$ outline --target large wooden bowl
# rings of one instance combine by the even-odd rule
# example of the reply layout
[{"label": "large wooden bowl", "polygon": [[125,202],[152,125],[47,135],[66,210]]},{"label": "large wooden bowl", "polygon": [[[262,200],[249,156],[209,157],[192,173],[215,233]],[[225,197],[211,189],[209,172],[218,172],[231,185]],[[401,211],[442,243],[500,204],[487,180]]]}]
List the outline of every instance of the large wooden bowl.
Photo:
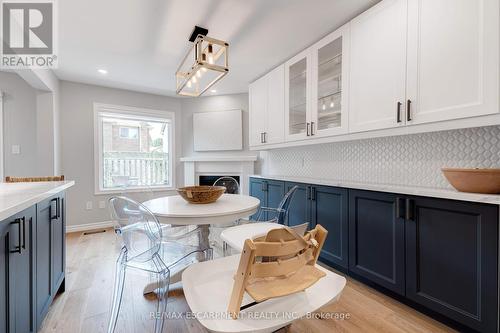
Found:
[{"label": "large wooden bowl", "polygon": [[492,194],[500,194],[500,169],[467,169],[447,168],[443,168],[442,171],[445,176],[452,186],[459,191],[465,192]]},{"label": "large wooden bowl", "polygon": [[177,191],[184,199],[190,203],[199,204],[206,204],[215,202],[221,195],[225,192],[226,188],[222,186],[190,186],[186,187],[178,188]]}]

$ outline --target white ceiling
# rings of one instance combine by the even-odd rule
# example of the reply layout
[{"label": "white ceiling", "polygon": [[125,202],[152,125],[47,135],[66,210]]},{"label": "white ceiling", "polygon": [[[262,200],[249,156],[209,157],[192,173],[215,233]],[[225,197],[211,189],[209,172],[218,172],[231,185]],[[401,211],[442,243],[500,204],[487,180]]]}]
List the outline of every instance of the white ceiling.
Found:
[{"label": "white ceiling", "polygon": [[[191,44],[187,40],[195,25],[209,28],[209,36],[229,42],[230,73],[216,85],[217,94],[225,94],[247,92],[249,83],[277,65],[281,63],[379,1],[375,0],[65,0],[59,2],[59,67],[55,72],[60,79],[166,95],[175,95],[175,71]],[[109,71],[105,76],[96,72],[100,67]]]}]

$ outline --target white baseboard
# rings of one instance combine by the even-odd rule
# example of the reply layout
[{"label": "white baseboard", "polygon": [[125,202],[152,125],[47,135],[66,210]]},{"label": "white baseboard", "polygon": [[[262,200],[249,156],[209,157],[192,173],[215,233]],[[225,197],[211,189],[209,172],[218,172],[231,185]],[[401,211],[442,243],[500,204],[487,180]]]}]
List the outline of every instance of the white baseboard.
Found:
[{"label": "white baseboard", "polygon": [[66,233],[77,232],[87,231],[92,230],[107,228],[109,228],[113,226],[113,221],[104,221],[102,222],[92,223],[76,225],[67,225],[66,228]]}]

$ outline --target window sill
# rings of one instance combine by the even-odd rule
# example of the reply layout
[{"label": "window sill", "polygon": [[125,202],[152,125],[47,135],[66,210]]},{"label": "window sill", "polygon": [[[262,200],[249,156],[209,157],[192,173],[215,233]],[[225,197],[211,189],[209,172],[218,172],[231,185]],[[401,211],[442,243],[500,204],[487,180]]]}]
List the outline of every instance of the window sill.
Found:
[{"label": "window sill", "polygon": [[142,188],[143,187],[137,188],[132,187],[130,188],[108,189],[99,189],[95,191],[95,195],[105,195],[116,194],[137,193],[159,192],[169,192],[176,191],[176,188],[170,186],[166,187],[160,186],[156,186],[158,187]]}]

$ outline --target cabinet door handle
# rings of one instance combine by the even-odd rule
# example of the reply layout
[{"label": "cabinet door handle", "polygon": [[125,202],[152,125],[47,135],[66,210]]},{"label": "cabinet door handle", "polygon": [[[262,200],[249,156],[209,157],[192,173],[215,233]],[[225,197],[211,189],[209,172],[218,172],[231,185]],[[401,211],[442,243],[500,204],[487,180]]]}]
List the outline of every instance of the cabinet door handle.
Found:
[{"label": "cabinet door handle", "polygon": [[315,187],[311,187],[311,200],[314,201],[316,200],[316,189]]},{"label": "cabinet door handle", "polygon": [[410,199],[407,199],[406,202],[406,220],[414,220],[415,216],[414,215],[414,201]]},{"label": "cabinet door handle", "polygon": [[60,218],[61,216],[61,211],[60,198],[58,197],[56,202],[57,212],[56,211],[57,218]]},{"label": "cabinet door handle", "polygon": [[401,109],[402,103],[398,101],[397,104],[397,123],[401,123],[402,122],[401,115]]},{"label": "cabinet door handle", "polygon": [[397,218],[405,218],[405,207],[403,198],[398,197],[397,199],[396,197],[396,214]]},{"label": "cabinet door handle", "polygon": [[312,122],[311,123],[311,136],[315,135],[314,130],[314,124],[316,123]]},{"label": "cabinet door handle", "polygon": [[22,254],[22,237],[21,224],[22,218],[18,218],[13,222],[10,223],[13,224],[17,224],[18,226],[18,244],[15,248],[15,250],[10,250],[10,253],[17,253]]},{"label": "cabinet door handle", "polygon": [[[49,210],[50,220],[53,220],[58,218],[57,207],[57,199],[59,198],[55,198],[51,200],[50,201],[50,206]],[[54,201],[56,205],[55,214],[54,216],[53,214],[53,205]]]},{"label": "cabinet door handle", "polygon": [[263,143],[263,134],[261,131],[260,136],[260,143]]},{"label": "cabinet door handle", "polygon": [[[25,251],[26,247],[26,219],[23,215],[22,222],[23,220],[23,227],[22,244],[23,244],[22,247]],[[30,219],[30,225],[32,221],[32,220],[31,216]]]},{"label": "cabinet door handle", "polygon": [[267,143],[267,137],[266,139],[267,133],[268,132],[265,132],[263,133],[264,143]]},{"label": "cabinet door handle", "polygon": [[307,200],[310,200],[311,198],[311,188],[312,187],[308,186],[306,188],[306,194]]},{"label": "cabinet door handle", "polygon": [[412,121],[411,114],[411,101],[409,98],[407,101],[407,121]]},{"label": "cabinet door handle", "polygon": [[308,121],[306,124],[306,135],[309,136],[310,136],[310,124]]}]

